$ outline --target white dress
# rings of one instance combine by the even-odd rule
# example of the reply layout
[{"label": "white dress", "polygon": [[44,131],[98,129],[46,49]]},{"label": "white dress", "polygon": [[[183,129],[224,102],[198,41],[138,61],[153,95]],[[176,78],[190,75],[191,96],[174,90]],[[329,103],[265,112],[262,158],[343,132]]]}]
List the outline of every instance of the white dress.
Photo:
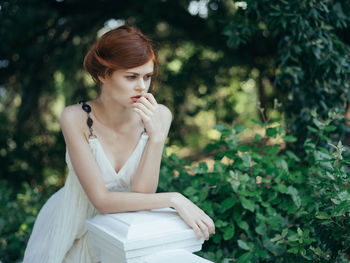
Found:
[{"label": "white dress", "polygon": [[[66,161],[69,171],[64,187],[51,196],[41,209],[36,219],[32,233],[27,244],[24,256],[23,263],[81,263],[100,262],[100,257],[98,252],[91,243],[89,235],[85,226],[85,220],[94,216],[99,213],[88,199],[78,179],[74,170],[67,150],[66,151]],[[144,132],[140,137],[138,144],[128,159],[118,173],[114,169],[108,159],[97,137],[89,139],[89,145],[102,174],[106,187],[111,191],[125,192],[130,191],[131,185],[131,180],[136,171],[149,136]]]}]

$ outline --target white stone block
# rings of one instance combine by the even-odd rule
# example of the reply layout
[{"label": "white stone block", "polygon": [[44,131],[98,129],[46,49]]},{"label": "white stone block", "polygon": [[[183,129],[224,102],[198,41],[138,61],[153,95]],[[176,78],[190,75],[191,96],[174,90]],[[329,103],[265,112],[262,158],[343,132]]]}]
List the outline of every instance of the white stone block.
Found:
[{"label": "white stone block", "polygon": [[[179,262],[210,262],[208,261],[198,261],[203,259],[190,253],[192,252],[199,251],[204,241],[203,236],[199,241],[193,230],[181,219],[176,210],[169,208],[163,209],[156,209],[145,211],[123,213],[99,215],[86,221],[86,225],[89,231],[94,243],[100,250],[102,263],[119,263],[126,262],[131,263],[142,262],[139,260],[145,260],[145,256],[161,257],[166,257],[166,250],[170,258],[176,250],[179,256],[190,258],[188,259],[197,261],[176,261]],[[167,263],[173,262],[168,260]],[[146,262],[154,262],[152,261],[143,261]],[[159,253],[164,251],[161,255]]]}]

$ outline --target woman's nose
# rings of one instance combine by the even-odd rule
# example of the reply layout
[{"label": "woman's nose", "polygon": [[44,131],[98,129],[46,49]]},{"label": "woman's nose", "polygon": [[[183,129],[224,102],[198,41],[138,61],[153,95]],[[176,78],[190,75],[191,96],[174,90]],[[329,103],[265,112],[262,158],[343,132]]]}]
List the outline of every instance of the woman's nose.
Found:
[{"label": "woman's nose", "polygon": [[140,81],[139,81],[137,86],[137,90],[141,90],[142,91],[146,89],[146,85],[143,79],[141,78],[140,77]]}]

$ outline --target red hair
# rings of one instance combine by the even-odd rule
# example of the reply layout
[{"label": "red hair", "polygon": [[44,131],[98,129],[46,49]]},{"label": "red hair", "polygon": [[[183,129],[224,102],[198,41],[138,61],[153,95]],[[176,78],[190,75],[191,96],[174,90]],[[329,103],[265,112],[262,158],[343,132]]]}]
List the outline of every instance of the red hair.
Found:
[{"label": "red hair", "polygon": [[99,86],[101,83],[98,77],[106,77],[106,73],[109,77],[115,70],[122,69],[128,69],[140,66],[146,63],[150,60],[152,60],[154,64],[154,78],[152,82],[152,90],[155,81],[157,80],[159,68],[156,52],[154,46],[151,40],[138,29],[136,27],[124,25],[105,33],[89,50],[84,59],[84,68],[92,77]]}]

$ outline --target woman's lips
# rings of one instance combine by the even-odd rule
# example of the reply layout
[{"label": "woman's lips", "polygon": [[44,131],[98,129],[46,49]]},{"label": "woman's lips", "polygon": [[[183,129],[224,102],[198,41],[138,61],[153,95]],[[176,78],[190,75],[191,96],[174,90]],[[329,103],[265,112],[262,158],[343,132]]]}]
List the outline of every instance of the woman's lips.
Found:
[{"label": "woman's lips", "polygon": [[142,96],[140,95],[136,96],[135,96],[131,98],[133,102],[135,102]]}]

